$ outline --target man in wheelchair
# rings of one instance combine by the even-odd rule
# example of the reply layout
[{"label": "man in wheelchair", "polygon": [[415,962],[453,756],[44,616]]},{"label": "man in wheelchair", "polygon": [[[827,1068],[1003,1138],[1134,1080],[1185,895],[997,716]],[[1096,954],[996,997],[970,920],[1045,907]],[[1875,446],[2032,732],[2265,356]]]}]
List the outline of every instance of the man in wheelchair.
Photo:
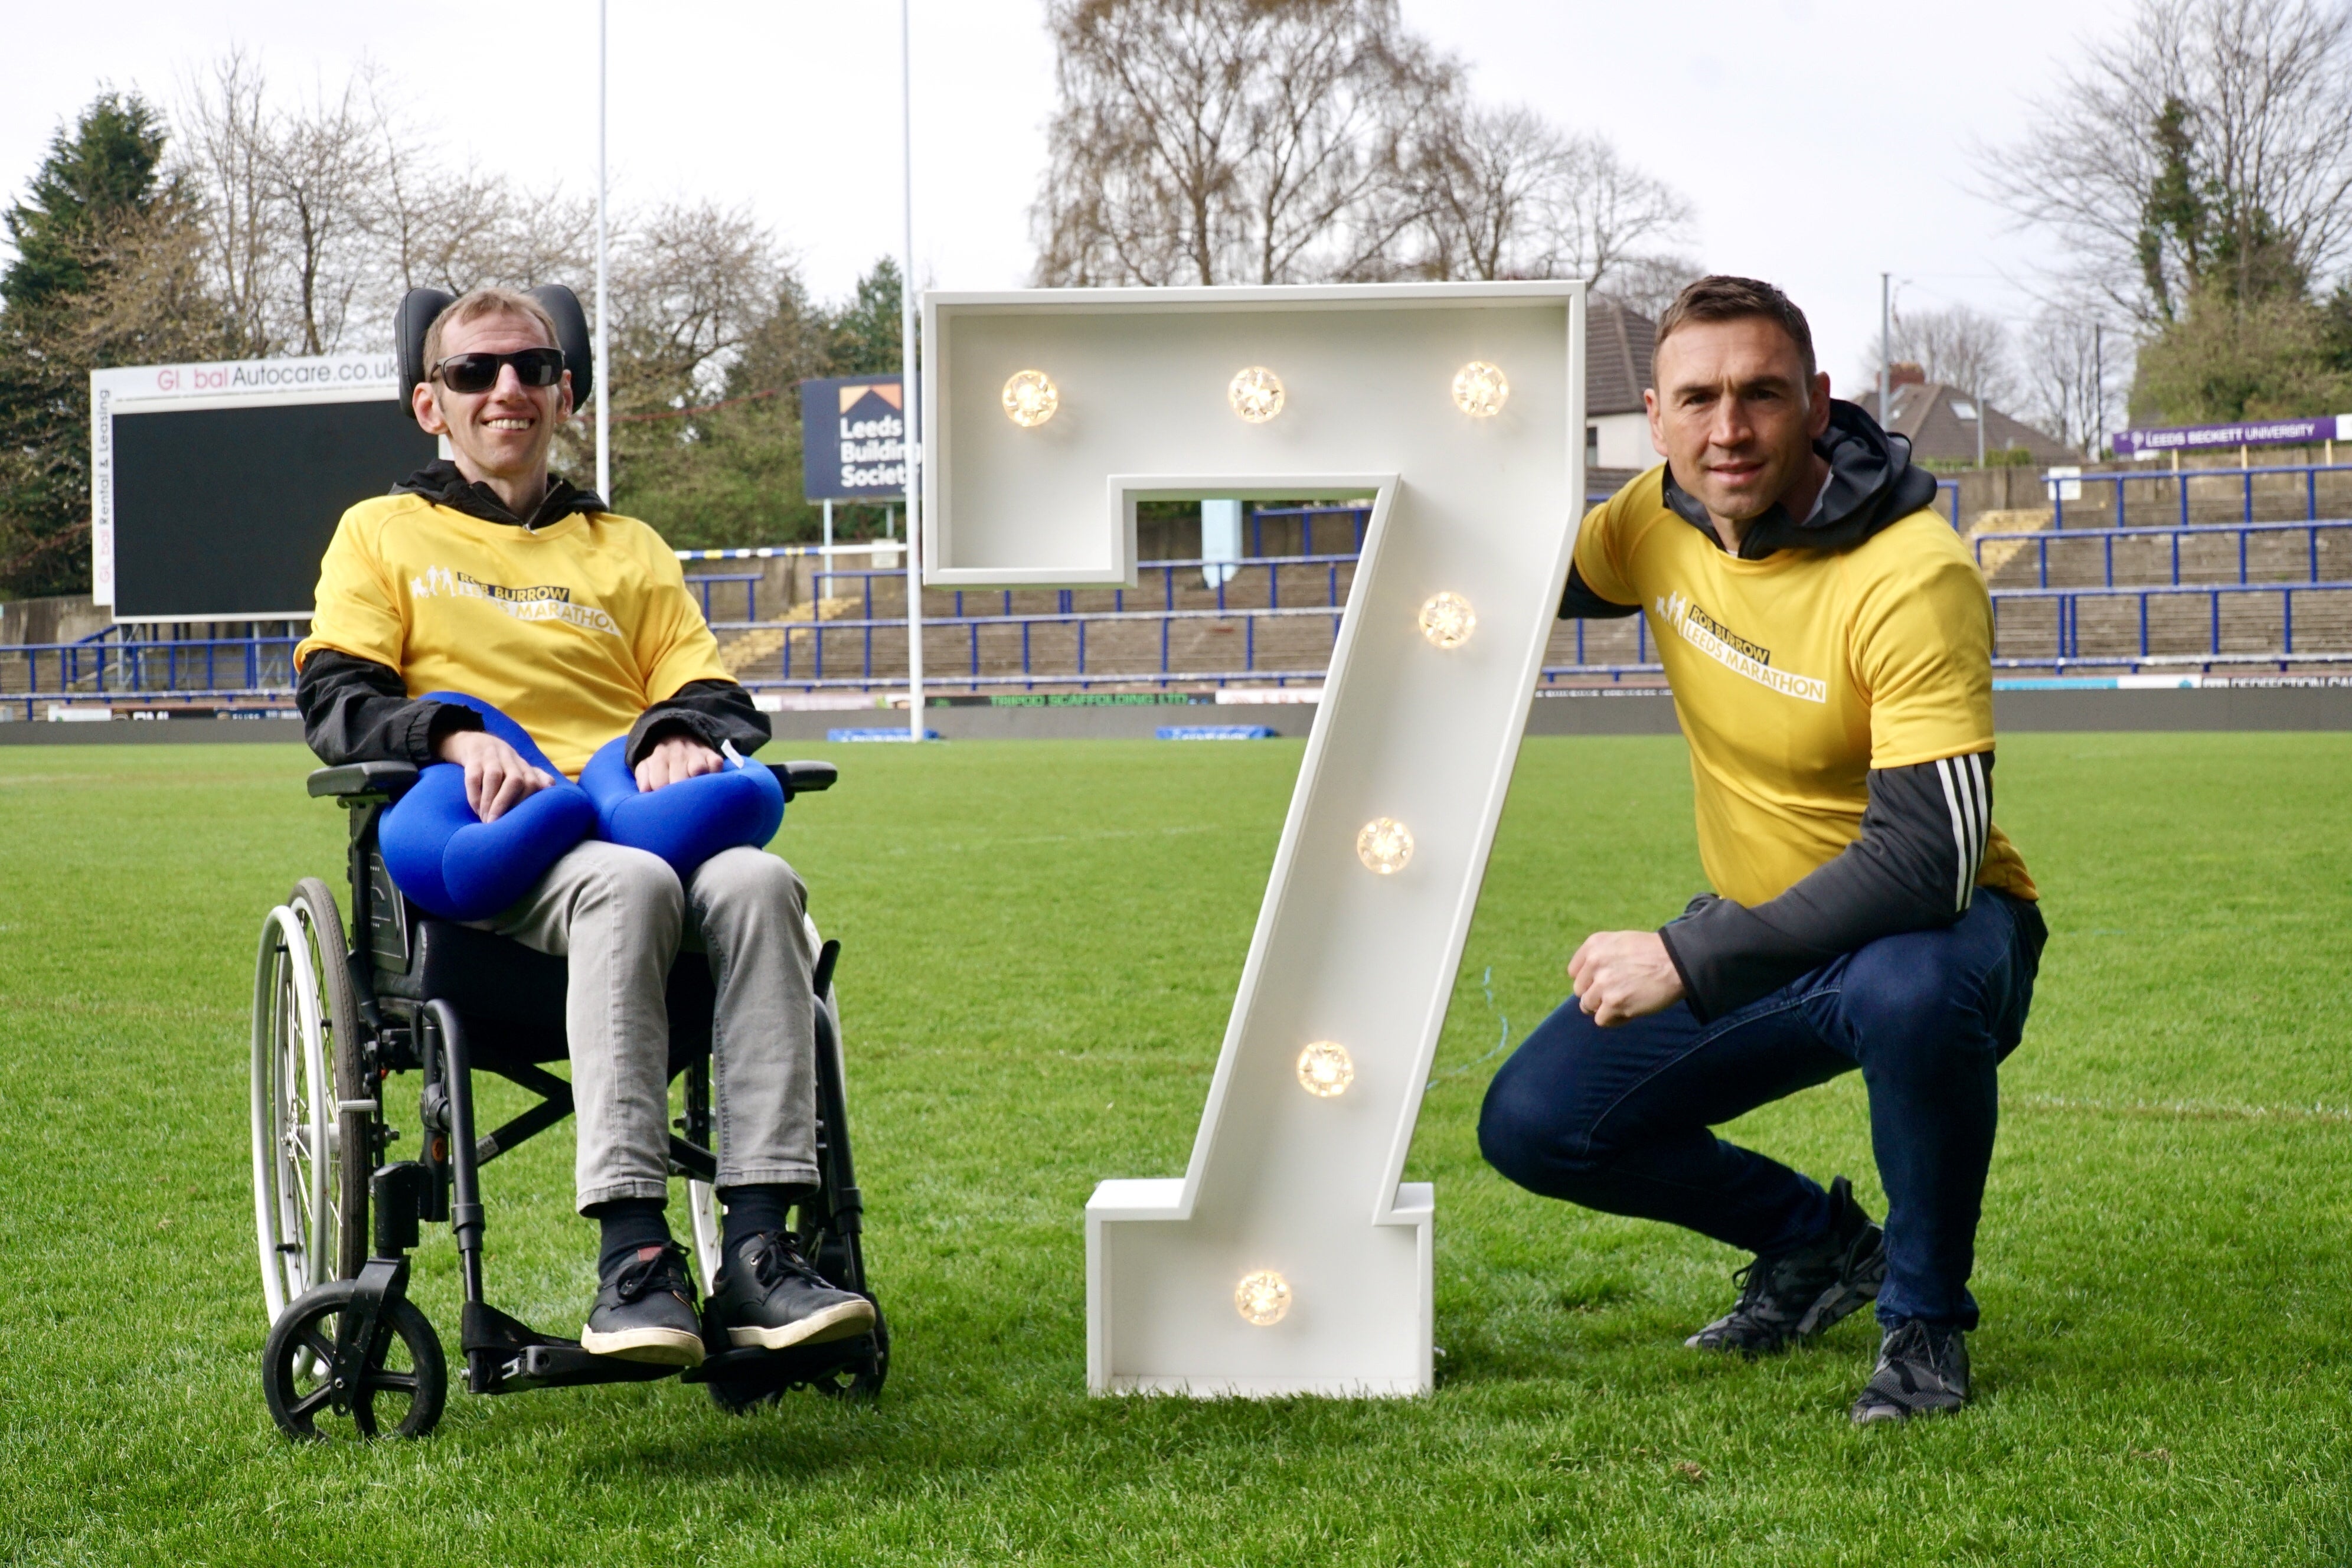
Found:
[{"label": "man in wheelchair", "polygon": [[[715,640],[658,534],[548,471],[551,438],[573,408],[572,381],[554,321],[539,299],[483,288],[442,309],[427,329],[413,414],[454,453],[345,514],[323,559],[311,633],[297,648],[298,699],[310,746],[330,765],[376,761],[461,765],[467,806],[488,824],[561,781],[490,731],[475,709],[419,694],[463,691],[516,720],[560,773],[576,776],[600,745],[622,733],[639,792],[655,792],[720,769],[727,752],[747,756],[770,739],[769,722],[719,662]],[[521,899],[476,925],[568,962],[564,1014],[577,1124],[576,1203],[601,1226],[600,1287],[580,1342],[593,1354],[693,1367],[706,1355],[694,1277],[665,1219],[669,1168],[667,977],[680,951],[706,953],[716,996],[712,1034],[718,1196],[725,1210],[711,1314],[735,1347],[777,1350],[855,1337],[875,1327],[870,1301],[830,1284],[802,1257],[787,1215],[819,1183],[812,957],[803,940],[804,887],[787,863],[758,847],[726,848],[681,876],[655,854],[592,837],[567,850]]]}]

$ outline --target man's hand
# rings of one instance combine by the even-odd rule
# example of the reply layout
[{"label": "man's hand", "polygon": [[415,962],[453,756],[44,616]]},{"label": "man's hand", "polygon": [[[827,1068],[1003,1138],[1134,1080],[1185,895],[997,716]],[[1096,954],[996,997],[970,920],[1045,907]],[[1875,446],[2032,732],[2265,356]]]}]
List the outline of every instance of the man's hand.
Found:
[{"label": "man's hand", "polygon": [[688,778],[719,772],[725,763],[721,754],[696,737],[674,733],[661,740],[635,764],[635,773],[640,792],[649,792]]},{"label": "man's hand", "polygon": [[1654,931],[1622,931],[1590,934],[1571,958],[1567,968],[1581,1009],[1605,1028],[1663,1010],[1685,996],[1683,984],[1661,937]]},{"label": "man's hand", "polygon": [[482,731],[459,731],[443,737],[436,745],[436,754],[444,761],[460,763],[464,767],[467,803],[481,822],[492,822],[529,796],[555,784],[552,775],[528,763],[506,742]]}]

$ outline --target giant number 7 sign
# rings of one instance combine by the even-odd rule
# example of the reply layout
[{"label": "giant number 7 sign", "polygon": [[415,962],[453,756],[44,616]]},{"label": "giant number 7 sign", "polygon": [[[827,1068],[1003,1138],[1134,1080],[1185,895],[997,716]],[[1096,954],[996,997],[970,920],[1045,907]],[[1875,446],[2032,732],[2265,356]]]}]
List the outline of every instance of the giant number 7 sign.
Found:
[{"label": "giant number 7 sign", "polygon": [[1400,1178],[1559,595],[1582,498],[1584,297],[1576,283],[932,294],[925,303],[926,581],[938,586],[1134,584],[1137,501],[1203,497],[1370,499],[1370,524],[1193,1149],[1181,1179],[1103,1181],[1087,1206],[1089,1387],[1217,1394],[1418,1394],[1433,1384],[1433,1189]]}]

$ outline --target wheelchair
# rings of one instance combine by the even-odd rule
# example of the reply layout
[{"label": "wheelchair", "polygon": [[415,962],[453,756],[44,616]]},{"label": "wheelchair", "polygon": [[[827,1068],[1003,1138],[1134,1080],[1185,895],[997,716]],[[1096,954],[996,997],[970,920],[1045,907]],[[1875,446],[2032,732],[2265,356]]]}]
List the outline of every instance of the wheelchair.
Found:
[{"label": "wheelchair", "polygon": [[[417,1438],[432,1431],[446,1407],[448,1369],[438,1334],[405,1290],[422,1222],[450,1225],[461,1273],[460,1368],[467,1390],[478,1394],[672,1377],[703,1384],[721,1409],[744,1413],[803,1386],[844,1398],[877,1395],[888,1368],[888,1331],[877,1303],[874,1331],[858,1338],[776,1351],[734,1349],[707,1316],[708,1359],[692,1370],[591,1355],[575,1341],[541,1332],[488,1304],[484,1283],[482,1167],[572,1114],[571,1086],[546,1068],[565,1059],[565,962],[502,937],[425,914],[393,885],[377,847],[378,818],[419,773],[407,763],[362,763],[312,772],[308,793],[348,809],[352,941],[324,881],[304,878],[263,922],[254,994],[250,1116],[258,1260],[271,1327],[264,1352],[264,1397],[278,1427],[294,1439],[320,1439],[337,1430]],[[832,983],[841,949],[807,922],[815,1000],[819,1186],[792,1215],[803,1254],[830,1283],[872,1299],[861,1247],[861,1205],[850,1149],[838,1010]],[[667,979],[670,1077],[683,1076],[684,1110],[670,1139],[670,1170],[688,1178],[695,1266],[707,1300],[719,1254],[709,1061],[715,991],[702,953],[681,952]],[[476,1131],[474,1073],[491,1072],[540,1097],[537,1103],[488,1133]],[[407,1071],[421,1075],[415,1156],[392,1160],[391,1079]],[[830,763],[772,763],[787,797],[831,788],[837,772]]]}]

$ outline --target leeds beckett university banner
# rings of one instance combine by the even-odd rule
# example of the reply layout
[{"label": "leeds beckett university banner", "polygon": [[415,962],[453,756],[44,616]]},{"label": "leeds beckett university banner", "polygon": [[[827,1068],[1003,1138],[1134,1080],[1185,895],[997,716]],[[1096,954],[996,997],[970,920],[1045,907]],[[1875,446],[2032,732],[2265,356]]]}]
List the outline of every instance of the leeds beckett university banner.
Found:
[{"label": "leeds beckett university banner", "polygon": [[803,442],[803,489],[806,500],[901,501],[904,494],[906,427],[901,384],[898,377],[870,377],[808,380],[801,383]]},{"label": "leeds beckett university banner", "polygon": [[2330,440],[2352,440],[2352,415],[2252,421],[2205,426],[2126,430],[2114,435],[2114,447],[2117,456],[2147,456],[2164,452],[2257,445],[2316,443]]}]

